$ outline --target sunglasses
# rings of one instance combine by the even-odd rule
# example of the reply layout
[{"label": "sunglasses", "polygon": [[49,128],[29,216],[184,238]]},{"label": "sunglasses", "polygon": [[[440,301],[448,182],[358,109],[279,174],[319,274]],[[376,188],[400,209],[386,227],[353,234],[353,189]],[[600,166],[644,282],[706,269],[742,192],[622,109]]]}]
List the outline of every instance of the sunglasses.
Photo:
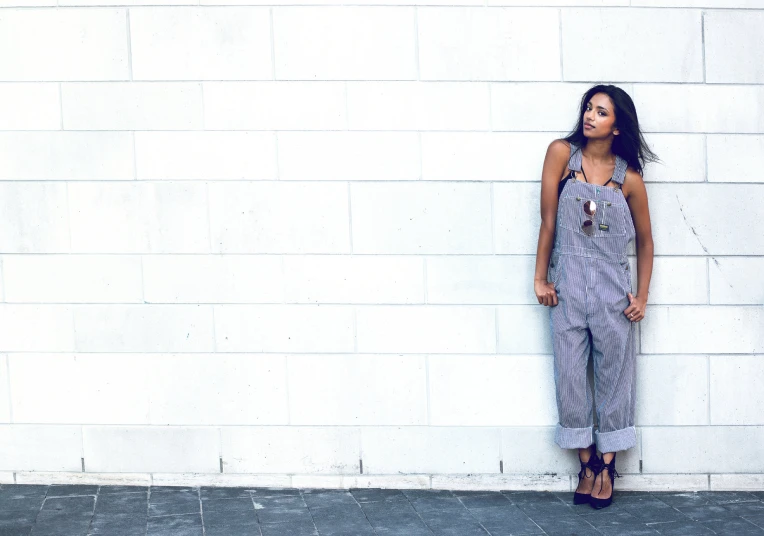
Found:
[{"label": "sunglasses", "polygon": [[586,218],[582,225],[582,229],[584,233],[588,236],[592,236],[595,231],[594,223],[594,219],[597,209],[597,205],[595,201],[591,200],[588,200],[583,203],[583,208]]}]

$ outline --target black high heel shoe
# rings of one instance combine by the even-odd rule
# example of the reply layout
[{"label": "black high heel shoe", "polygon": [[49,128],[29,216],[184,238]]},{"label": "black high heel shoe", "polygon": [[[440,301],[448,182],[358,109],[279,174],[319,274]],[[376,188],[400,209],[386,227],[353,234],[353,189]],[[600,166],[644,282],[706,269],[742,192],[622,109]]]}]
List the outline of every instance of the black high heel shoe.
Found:
[{"label": "black high heel shoe", "polygon": [[609,498],[600,498],[590,497],[590,505],[595,509],[601,509],[611,505],[614,491],[614,480],[616,477],[620,477],[615,468],[616,453],[613,453],[613,457],[610,463],[602,463],[600,469],[600,473],[606,469],[608,472],[607,474],[611,481],[611,493]]},{"label": "black high heel shoe", "polygon": [[[588,461],[584,462],[579,459],[581,467],[581,469],[578,475],[580,486],[581,479],[586,476],[586,470],[589,469],[595,477],[599,473],[602,461],[597,455],[595,444],[589,447],[590,453],[590,457]],[[575,492],[573,501],[575,505],[590,503],[591,495]]]}]

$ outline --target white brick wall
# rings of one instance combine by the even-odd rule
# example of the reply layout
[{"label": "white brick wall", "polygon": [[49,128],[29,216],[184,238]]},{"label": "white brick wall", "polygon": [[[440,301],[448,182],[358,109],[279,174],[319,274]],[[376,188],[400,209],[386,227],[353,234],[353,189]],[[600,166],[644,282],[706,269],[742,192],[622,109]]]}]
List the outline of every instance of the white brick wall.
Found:
[{"label": "white brick wall", "polygon": [[639,327],[637,447],[619,457],[624,489],[763,489],[764,265],[764,93],[764,2],[750,0],[305,0],[296,5],[259,0],[6,0],[0,6],[0,483],[87,482],[325,487],[380,486],[482,489],[571,489],[578,466],[574,455],[552,444],[556,414],[547,310],[537,304],[532,288],[539,220],[539,180],[547,145],[573,127],[580,95],[595,82],[615,83],[633,95],[646,138],[663,161],[646,168],[656,254],[647,319]]}]

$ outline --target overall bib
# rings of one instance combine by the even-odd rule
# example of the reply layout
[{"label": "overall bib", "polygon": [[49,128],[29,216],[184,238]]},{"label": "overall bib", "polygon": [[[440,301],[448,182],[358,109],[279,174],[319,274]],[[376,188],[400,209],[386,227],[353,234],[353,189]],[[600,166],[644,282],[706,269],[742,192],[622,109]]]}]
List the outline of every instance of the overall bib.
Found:
[{"label": "overall bib", "polygon": [[[609,184],[604,186],[571,179],[566,180],[559,198],[554,245],[550,260],[549,274],[558,296],[558,305],[549,308],[554,358],[554,373],[559,423],[556,428],[555,441],[561,448],[586,448],[596,440],[597,448],[604,453],[628,449],[636,444],[636,431],[634,425],[635,403],[635,326],[623,312],[630,304],[627,293],[632,292],[627,250],[629,242],[635,238],[635,229],[628,206],[620,187],[625,179],[627,162],[617,155],[615,170]],[[581,173],[581,150],[571,143],[571,154],[568,167]],[[590,352],[593,358],[596,407],[594,407],[587,372],[587,364]],[[587,215],[582,204],[591,199],[598,204],[594,217]],[[590,236],[581,228],[586,219],[593,219],[593,231]],[[598,429],[593,435],[593,410],[597,413]]]}]

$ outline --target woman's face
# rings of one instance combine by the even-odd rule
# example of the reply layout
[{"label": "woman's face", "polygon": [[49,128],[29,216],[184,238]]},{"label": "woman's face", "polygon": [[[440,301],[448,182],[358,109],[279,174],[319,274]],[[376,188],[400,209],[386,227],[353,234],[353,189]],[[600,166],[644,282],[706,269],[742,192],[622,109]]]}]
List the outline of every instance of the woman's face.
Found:
[{"label": "woman's face", "polygon": [[583,129],[584,135],[589,138],[606,138],[612,135],[618,135],[618,130],[615,126],[615,117],[614,106],[609,96],[604,93],[597,93],[590,98],[586,105],[583,116],[583,120],[584,124]]}]

